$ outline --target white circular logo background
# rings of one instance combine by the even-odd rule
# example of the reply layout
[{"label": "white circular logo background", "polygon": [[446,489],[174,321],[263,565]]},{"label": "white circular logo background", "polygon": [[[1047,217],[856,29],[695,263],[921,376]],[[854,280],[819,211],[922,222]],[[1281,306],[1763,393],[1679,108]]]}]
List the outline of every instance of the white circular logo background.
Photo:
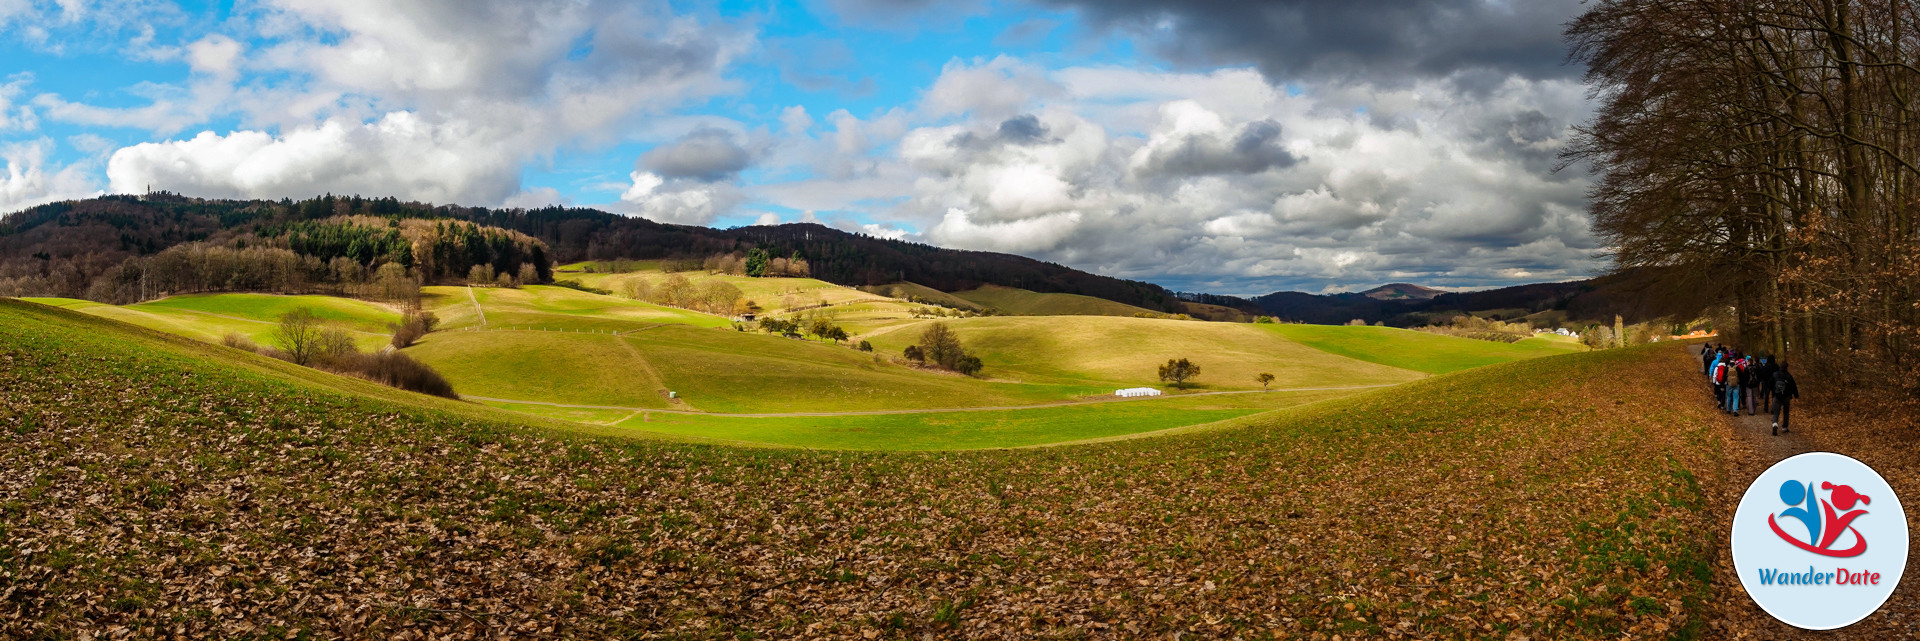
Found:
[{"label": "white circular logo background", "polygon": [[1797,455],[1776,463],[1749,486],[1734,515],[1731,537],[1732,558],[1744,589],[1765,612],[1788,624],[1805,629],[1826,630],[1849,626],[1876,611],[1891,595],[1903,574],[1909,551],[1908,526],[1904,509],[1888,483],[1867,465],[1841,454],[1817,452]]}]

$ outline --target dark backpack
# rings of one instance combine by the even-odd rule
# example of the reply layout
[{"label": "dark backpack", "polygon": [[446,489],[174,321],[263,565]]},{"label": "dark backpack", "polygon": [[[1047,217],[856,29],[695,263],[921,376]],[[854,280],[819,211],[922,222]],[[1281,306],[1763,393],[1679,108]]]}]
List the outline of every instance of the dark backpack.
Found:
[{"label": "dark backpack", "polygon": [[1784,371],[1780,371],[1773,374],[1773,391],[1776,396],[1784,398],[1788,395],[1789,391],[1793,384],[1792,376]]}]

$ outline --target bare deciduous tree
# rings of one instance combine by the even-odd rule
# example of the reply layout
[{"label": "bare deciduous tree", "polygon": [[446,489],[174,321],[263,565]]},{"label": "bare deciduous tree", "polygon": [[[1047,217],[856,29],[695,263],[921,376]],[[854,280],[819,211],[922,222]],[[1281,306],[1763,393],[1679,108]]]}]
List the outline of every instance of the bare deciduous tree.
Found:
[{"label": "bare deciduous tree", "polygon": [[301,307],[283,314],[273,334],[275,340],[281,350],[287,353],[291,361],[302,366],[310,364],[319,346],[321,330],[321,319],[308,308]]},{"label": "bare deciduous tree", "polygon": [[1749,346],[1863,375],[1913,386],[1920,377],[1920,284],[1920,242],[1914,222],[1920,211],[1920,34],[1920,14],[1909,0],[1596,0],[1568,29],[1574,60],[1588,66],[1588,81],[1601,105],[1592,120],[1578,130],[1564,161],[1587,164],[1601,178],[1591,195],[1595,225],[1621,269],[1661,273],[1667,296],[1690,301],[1695,312],[1731,304],[1737,340]]}]

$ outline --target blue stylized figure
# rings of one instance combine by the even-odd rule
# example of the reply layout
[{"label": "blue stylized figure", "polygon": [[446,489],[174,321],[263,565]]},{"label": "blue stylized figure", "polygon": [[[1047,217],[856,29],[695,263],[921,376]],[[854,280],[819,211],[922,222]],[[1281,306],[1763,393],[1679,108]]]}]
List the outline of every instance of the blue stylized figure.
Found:
[{"label": "blue stylized figure", "polygon": [[[1819,542],[1822,528],[1822,518],[1818,510],[1813,508],[1813,504],[1809,501],[1807,507],[1792,507],[1782,512],[1780,516],[1800,519],[1808,528],[1810,533],[1810,542]],[[1798,506],[1812,495],[1812,487],[1810,483],[1804,486],[1795,481],[1787,481],[1780,487],[1779,496],[1788,506]]]}]

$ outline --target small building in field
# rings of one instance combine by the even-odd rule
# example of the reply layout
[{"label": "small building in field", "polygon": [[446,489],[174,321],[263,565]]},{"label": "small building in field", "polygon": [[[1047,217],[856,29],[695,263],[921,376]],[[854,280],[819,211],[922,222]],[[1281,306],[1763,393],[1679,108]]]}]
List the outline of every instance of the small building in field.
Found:
[{"label": "small building in field", "polygon": [[1146,387],[1139,387],[1116,390],[1115,396],[1126,398],[1159,396],[1163,393],[1157,389]]}]

